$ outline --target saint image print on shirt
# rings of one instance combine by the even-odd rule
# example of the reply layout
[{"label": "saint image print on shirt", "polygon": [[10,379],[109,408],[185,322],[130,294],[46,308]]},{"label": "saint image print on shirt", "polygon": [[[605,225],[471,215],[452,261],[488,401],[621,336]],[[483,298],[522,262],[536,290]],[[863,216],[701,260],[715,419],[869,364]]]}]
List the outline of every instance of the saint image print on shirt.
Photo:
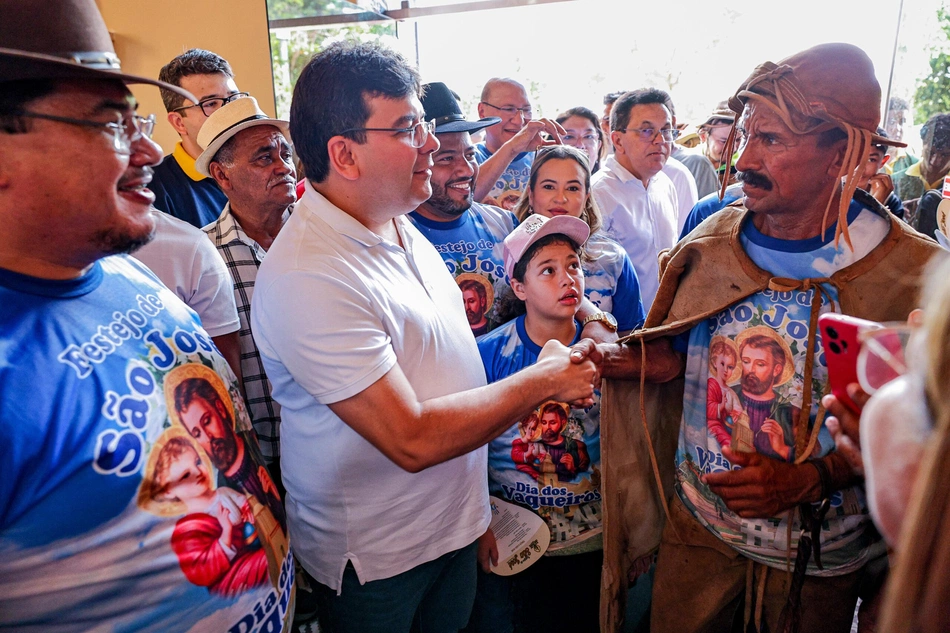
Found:
[{"label": "saint image print on shirt", "polygon": [[237,432],[235,410],[229,393],[217,373],[204,365],[193,363],[174,368],[166,377],[165,389],[171,423],[152,445],[137,499],[140,508],[158,516],[178,517],[169,543],[177,557],[181,570],[191,583],[208,588],[209,593],[231,597],[268,583],[277,589],[282,564],[289,550],[283,510],[275,487],[261,461],[252,458],[250,452],[259,450],[248,442],[246,433]]},{"label": "saint image print on shirt", "polygon": [[771,328],[760,325],[743,330],[733,339],[719,335],[712,337],[709,349],[709,377],[707,381],[707,428],[723,448],[728,446],[733,452],[757,452],[782,461],[789,461],[794,443],[794,429],[801,410],[781,394],[779,388],[795,376],[793,357],[788,343]]},{"label": "saint image print on shirt", "polygon": [[467,320],[475,336],[480,336],[488,332],[490,328],[489,314],[493,305],[495,298],[494,290],[489,279],[479,273],[464,273],[456,276],[456,281],[462,293],[463,304]]},{"label": "saint image print on shirt", "polygon": [[579,476],[588,472],[590,468],[590,459],[586,444],[582,439],[583,429],[577,429],[578,422],[571,417],[569,405],[549,400],[519,422],[519,436],[512,441],[512,458],[518,470],[530,475],[541,484],[561,484],[575,481]]}]

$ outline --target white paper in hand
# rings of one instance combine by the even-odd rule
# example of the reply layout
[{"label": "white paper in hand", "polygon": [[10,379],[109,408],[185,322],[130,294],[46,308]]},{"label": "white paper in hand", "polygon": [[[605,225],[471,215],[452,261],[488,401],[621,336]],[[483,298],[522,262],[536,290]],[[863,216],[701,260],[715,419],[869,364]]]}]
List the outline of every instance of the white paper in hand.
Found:
[{"label": "white paper in hand", "polygon": [[495,497],[490,497],[492,517],[490,527],[495,537],[498,551],[498,566],[492,565],[492,572],[504,576],[509,576],[522,571],[533,564],[544,554],[550,543],[550,530],[544,520],[530,510],[501,500]]},{"label": "white paper in hand", "polygon": [[950,235],[948,231],[948,216],[950,216],[950,198],[945,197],[939,202],[936,212],[936,220],[937,228],[946,236]]}]

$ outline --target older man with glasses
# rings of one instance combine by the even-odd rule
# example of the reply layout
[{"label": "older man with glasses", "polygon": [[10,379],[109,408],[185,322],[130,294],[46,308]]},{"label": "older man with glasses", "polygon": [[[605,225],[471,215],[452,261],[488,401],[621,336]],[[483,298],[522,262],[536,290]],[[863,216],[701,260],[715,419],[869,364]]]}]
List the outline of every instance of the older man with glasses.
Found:
[{"label": "older man with glasses", "polygon": [[492,78],[484,86],[478,108],[479,118],[500,117],[501,121],[485,129],[485,141],[476,145],[476,159],[480,166],[475,191],[475,200],[510,210],[514,207],[527,185],[535,151],[545,145],[560,144],[565,131],[557,122],[547,119],[534,119],[534,112],[524,86],[515,80],[506,78]]},{"label": "older man with glasses", "polygon": [[170,90],[161,90],[169,122],[181,138],[174,151],[165,157],[161,164],[156,167],[152,187],[156,195],[155,207],[200,228],[217,219],[228,200],[225,194],[213,179],[199,172],[194,165],[202,150],[197,141],[199,132],[207,118],[222,106],[237,98],[247,97],[248,93],[238,91],[229,62],[212,52],[200,49],[190,49],[173,59],[160,70],[159,79],[169,84],[182,87],[198,97],[198,101],[191,101]]},{"label": "older man with glasses", "polygon": [[673,142],[679,133],[672,125],[672,114],[666,105],[667,93],[653,89],[644,89],[626,93],[615,103],[610,116],[611,140],[615,150],[592,180],[591,192],[604,214],[604,226],[607,232],[623,246],[635,267],[640,283],[644,310],[649,310],[659,285],[657,258],[661,250],[672,247],[678,236],[678,198],[674,184],[663,170],[671,154]]}]

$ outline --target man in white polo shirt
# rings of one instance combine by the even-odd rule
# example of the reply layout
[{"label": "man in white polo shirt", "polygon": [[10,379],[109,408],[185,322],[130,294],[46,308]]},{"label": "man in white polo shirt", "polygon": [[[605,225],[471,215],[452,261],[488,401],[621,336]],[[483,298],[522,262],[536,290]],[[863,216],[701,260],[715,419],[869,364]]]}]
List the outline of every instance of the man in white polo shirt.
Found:
[{"label": "man in white polo shirt", "polygon": [[640,285],[644,310],[648,313],[659,286],[658,254],[676,243],[678,232],[678,197],[673,183],[663,171],[677,133],[672,123],[672,114],[666,105],[667,93],[653,89],[643,89],[626,93],[615,103],[610,116],[611,139],[615,152],[592,179],[591,192],[603,213],[605,230],[625,248],[636,270]]},{"label": "man in white polo shirt", "polygon": [[335,632],[368,631],[457,631],[467,623],[475,590],[475,542],[489,524],[485,443],[549,398],[590,405],[596,373],[592,365],[572,361],[569,350],[555,342],[546,346],[537,365],[488,387],[463,307],[460,291],[436,251],[405,216],[430,196],[431,155],[440,145],[423,117],[418,74],[400,55],[376,44],[338,43],[312,58],[296,84],[290,118],[291,136],[308,178],[304,194],[261,266],[252,303],[252,328],[276,399],[282,404],[281,452],[289,528],[297,536],[295,551],[303,567],[315,579],[324,627]]}]

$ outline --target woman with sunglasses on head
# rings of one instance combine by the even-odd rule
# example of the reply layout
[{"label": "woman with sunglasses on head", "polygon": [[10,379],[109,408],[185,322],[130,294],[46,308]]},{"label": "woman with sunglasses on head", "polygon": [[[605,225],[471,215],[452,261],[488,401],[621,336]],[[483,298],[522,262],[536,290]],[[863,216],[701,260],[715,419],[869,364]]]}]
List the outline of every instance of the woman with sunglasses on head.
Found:
[{"label": "woman with sunglasses on head", "polygon": [[571,146],[557,145],[539,149],[532,165],[527,188],[513,211],[520,221],[535,213],[549,218],[559,215],[569,215],[586,221],[592,234],[584,247],[582,266],[585,277],[585,296],[604,312],[612,314],[616,320],[619,332],[627,332],[643,326],[644,314],[636,272],[628,256],[621,246],[602,231],[601,213],[590,193],[590,169],[587,155]]},{"label": "woman with sunglasses on head", "polygon": [[606,142],[599,118],[594,112],[584,106],[578,106],[565,111],[557,116],[556,120],[565,130],[566,134],[562,136],[562,142],[578,149],[585,153],[589,161],[591,174],[596,173],[600,167],[600,162],[606,153]]}]

